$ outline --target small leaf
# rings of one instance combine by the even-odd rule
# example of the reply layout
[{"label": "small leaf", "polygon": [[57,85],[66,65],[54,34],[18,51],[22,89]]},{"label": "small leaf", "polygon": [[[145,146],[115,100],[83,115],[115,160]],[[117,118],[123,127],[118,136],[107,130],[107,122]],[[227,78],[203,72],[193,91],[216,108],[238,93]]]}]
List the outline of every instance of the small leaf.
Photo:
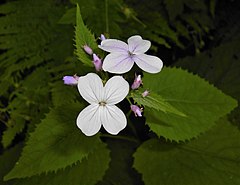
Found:
[{"label": "small leaf", "polygon": [[147,123],[150,127],[158,136],[162,136],[168,139],[178,141],[182,140],[183,141],[193,138],[206,131],[213,126],[218,119],[231,111],[237,106],[237,102],[230,97],[224,94],[219,90],[197,76],[189,73],[180,69],[172,68],[165,68],[158,74],[154,75],[148,74],[144,74],[144,88],[148,89],[150,92],[154,92],[160,95],[165,101],[169,103],[175,108],[187,116],[185,117],[166,113],[152,109],[146,108],[144,111]]},{"label": "small leaf", "polygon": [[151,108],[156,109],[158,111],[163,111],[165,113],[172,113],[181,116],[186,117],[186,115],[178,110],[169,103],[164,100],[164,98],[157,94],[153,92],[151,92],[148,96],[144,97],[142,97],[142,95],[137,93],[133,94],[133,98],[139,105],[143,105],[148,107]]},{"label": "small leaf", "polygon": [[76,29],[75,34],[76,50],[76,54],[78,58],[81,62],[87,66],[93,67],[92,58],[83,50],[83,46],[86,45],[87,45],[94,50],[98,48],[94,36],[88,29],[84,24],[81,14],[79,6],[77,4],[76,19]]},{"label": "small leaf", "polygon": [[81,132],[76,126],[76,116],[80,111],[83,106],[78,103],[72,103],[70,104],[53,109],[50,112],[43,121],[39,124],[35,130],[30,136],[29,140],[27,141],[20,158],[10,173],[5,176],[5,180],[16,178],[28,177],[45,172],[54,171],[65,168],[81,160],[89,155],[100,143],[98,136],[92,137],[87,137],[81,133]]},{"label": "small leaf", "polygon": [[239,130],[228,122],[222,120],[213,129],[196,140],[192,141],[187,144],[183,144],[179,145],[162,143],[156,139],[152,139],[145,142],[137,151],[134,155],[135,159],[134,163],[134,167],[143,175],[143,179],[146,185],[168,185],[172,184],[183,185],[210,185],[214,184],[221,185],[240,185],[240,134]]}]

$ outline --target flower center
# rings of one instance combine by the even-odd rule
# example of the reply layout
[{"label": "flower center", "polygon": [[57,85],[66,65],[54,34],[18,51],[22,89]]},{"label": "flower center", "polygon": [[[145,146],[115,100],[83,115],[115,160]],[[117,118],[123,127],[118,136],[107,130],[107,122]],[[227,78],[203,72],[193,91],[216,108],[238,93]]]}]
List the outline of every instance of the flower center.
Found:
[{"label": "flower center", "polygon": [[100,102],[99,103],[100,106],[105,106],[106,104],[106,102],[102,101]]},{"label": "flower center", "polygon": [[128,55],[131,57],[135,55],[136,54],[131,53],[133,52],[128,51]]}]

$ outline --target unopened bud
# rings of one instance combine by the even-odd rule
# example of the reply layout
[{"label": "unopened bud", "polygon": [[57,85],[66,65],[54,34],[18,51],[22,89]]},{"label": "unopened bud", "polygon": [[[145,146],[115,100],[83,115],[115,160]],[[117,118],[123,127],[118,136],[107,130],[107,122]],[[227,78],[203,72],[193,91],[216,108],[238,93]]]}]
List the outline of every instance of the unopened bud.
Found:
[{"label": "unopened bud", "polygon": [[75,75],[73,76],[64,76],[63,78],[64,84],[69,85],[77,85],[78,83],[79,76]]},{"label": "unopened bud", "polygon": [[131,107],[130,105],[131,109],[134,113],[136,117],[139,116],[137,117],[142,117],[142,112],[143,112],[142,108],[140,108],[136,105],[131,105]]},{"label": "unopened bud", "polygon": [[101,41],[106,40],[106,38],[103,33],[102,35],[101,33],[100,38]]},{"label": "unopened bud", "polygon": [[146,90],[142,93],[142,97],[145,97],[149,95],[149,91],[147,90]]},{"label": "unopened bud", "polygon": [[98,71],[102,70],[102,62],[100,58],[94,53],[93,56],[93,61],[96,71]]},{"label": "unopened bud", "polygon": [[132,89],[138,89],[142,83],[141,76],[142,75],[137,75],[139,76],[136,76],[132,85],[131,86]]},{"label": "unopened bud", "polygon": [[94,54],[93,53],[92,49],[87,45],[84,45],[83,48],[86,53],[90,55]]}]

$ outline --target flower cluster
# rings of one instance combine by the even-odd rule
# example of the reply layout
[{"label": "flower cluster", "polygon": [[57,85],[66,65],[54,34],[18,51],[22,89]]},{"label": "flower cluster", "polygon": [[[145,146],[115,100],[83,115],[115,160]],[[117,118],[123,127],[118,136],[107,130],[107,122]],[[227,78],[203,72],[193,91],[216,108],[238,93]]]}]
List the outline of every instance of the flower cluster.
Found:
[{"label": "flower cluster", "polygon": [[[90,136],[95,135],[100,130],[101,126],[109,133],[115,135],[125,128],[127,124],[127,120],[125,114],[115,105],[125,99],[129,93],[129,83],[121,76],[114,76],[107,81],[104,85],[100,77],[94,73],[89,73],[84,76],[66,76],[63,78],[64,84],[71,85],[77,85],[80,95],[90,104],[79,113],[76,123],[78,127],[85,135]],[[127,43],[116,39],[106,39],[104,35],[100,36],[101,43],[98,48],[110,53],[104,58],[103,62],[93,51],[88,45],[84,45],[83,49],[88,55],[92,56],[93,62],[96,72],[106,72],[118,74],[123,74],[131,70],[131,69],[135,63],[140,69],[149,73],[156,73],[160,72],[163,66],[162,60],[157,57],[145,54],[145,52],[151,47],[151,42],[147,40],[143,40],[141,36],[133,36],[128,39]],[[141,75],[135,75],[135,79],[131,85],[131,90],[134,91],[138,90],[143,84]],[[142,117],[143,109],[136,105],[131,103],[130,108],[136,117]],[[142,94],[143,98],[149,95],[149,91],[145,90]]]}]

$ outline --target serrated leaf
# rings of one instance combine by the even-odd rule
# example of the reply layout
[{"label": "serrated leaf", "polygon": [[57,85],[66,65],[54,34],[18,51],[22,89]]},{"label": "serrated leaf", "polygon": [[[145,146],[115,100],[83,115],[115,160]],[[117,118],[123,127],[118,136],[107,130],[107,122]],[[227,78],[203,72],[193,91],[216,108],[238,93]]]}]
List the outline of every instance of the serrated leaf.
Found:
[{"label": "serrated leaf", "polygon": [[148,96],[144,97],[142,97],[141,93],[134,93],[133,96],[134,101],[136,101],[139,105],[143,105],[148,107],[151,108],[158,110],[156,111],[161,111],[165,113],[170,113],[185,117],[187,116],[185,114],[181,112],[170,104],[164,100],[164,98],[157,94],[153,92],[151,92]]},{"label": "serrated leaf", "polygon": [[160,95],[175,108],[186,115],[186,117],[182,117],[177,115],[165,113],[147,108],[144,111],[147,123],[154,132],[159,136],[165,137],[166,139],[178,141],[191,139],[206,131],[214,125],[216,120],[228,113],[237,106],[237,102],[232,98],[224,94],[216,88],[197,76],[180,69],[172,68],[165,68],[158,74],[154,75],[148,74],[144,74],[144,88],[148,89],[150,92],[154,92]]},{"label": "serrated leaf", "polygon": [[22,149],[23,145],[24,144],[20,143],[6,151],[0,156],[0,184],[3,185],[9,185],[12,183],[4,182],[3,179],[4,175],[10,171],[13,167],[18,159]]},{"label": "serrated leaf", "polygon": [[18,133],[22,132],[22,131],[25,126],[25,121],[24,119],[19,117],[16,123],[15,123],[11,126],[7,128],[8,129],[4,131],[2,137],[2,143],[4,147],[5,148],[9,146],[12,142],[15,137]]},{"label": "serrated leaf", "polygon": [[56,171],[67,167],[81,160],[86,157],[99,145],[100,141],[98,136],[92,137],[88,137],[82,134],[80,130],[76,126],[76,116],[80,111],[83,106],[78,103],[72,103],[67,105],[56,108],[51,110],[44,120],[39,124],[35,130],[30,136],[29,140],[27,141],[20,158],[10,173],[5,176],[5,180],[16,178],[28,177],[45,172]]},{"label": "serrated leaf", "polygon": [[92,59],[83,49],[83,45],[87,45],[94,50],[98,48],[94,36],[88,29],[84,24],[81,14],[79,6],[77,4],[76,19],[76,29],[75,34],[76,50],[76,54],[79,60],[84,64],[91,67],[93,66]]},{"label": "serrated leaf", "polygon": [[134,166],[143,175],[143,179],[146,185],[168,185],[172,184],[185,185],[214,185],[212,184],[221,185],[236,185],[240,184],[240,134],[239,130],[228,122],[222,121],[213,129],[196,140],[192,141],[187,144],[178,145],[162,143],[155,139],[148,140],[140,147],[134,155],[135,159]]},{"label": "serrated leaf", "polygon": [[43,174],[39,176],[37,175],[30,178],[12,180],[7,182],[13,182],[14,185],[35,185],[33,184],[42,185],[94,185],[100,180],[101,180],[104,175],[106,170],[107,170],[109,162],[110,162],[109,151],[104,143],[99,143],[99,145],[89,154],[87,158],[84,158],[81,162],[77,162],[73,165],[63,170],[59,170],[57,173],[53,173]]}]

